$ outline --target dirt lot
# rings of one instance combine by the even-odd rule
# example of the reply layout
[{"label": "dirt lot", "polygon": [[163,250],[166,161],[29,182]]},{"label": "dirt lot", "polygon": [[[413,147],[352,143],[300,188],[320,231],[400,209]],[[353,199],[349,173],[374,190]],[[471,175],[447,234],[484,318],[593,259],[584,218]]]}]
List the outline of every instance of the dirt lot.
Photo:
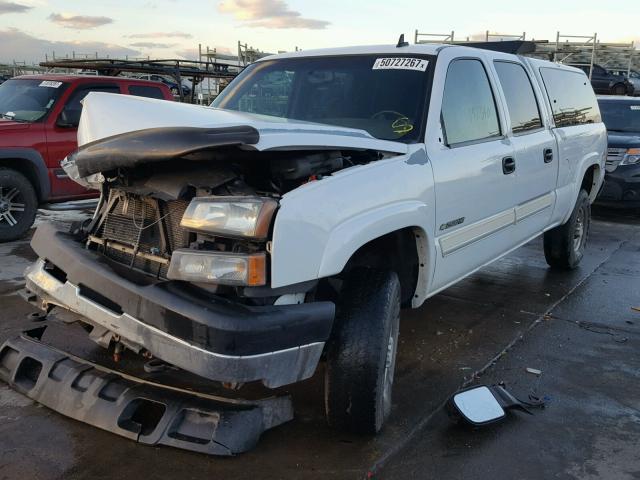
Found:
[{"label": "dirt lot", "polygon": [[[234,458],[215,458],[168,448],[146,447],[58,415],[0,384],[0,479],[202,478],[364,478],[368,475],[383,478],[640,478],[640,414],[640,314],[630,308],[640,305],[640,216],[626,215],[600,210],[593,224],[589,247],[580,269],[570,273],[553,273],[546,267],[539,239],[429,300],[421,309],[403,313],[392,417],[382,433],[375,438],[353,437],[332,432],[324,423],[322,399],[322,367],[310,381],[285,389],[293,394],[296,420],[266,433],[254,451]],[[550,398],[549,407],[530,416],[512,414],[506,422],[476,431],[451,426],[440,408],[449,395],[476,375],[478,384],[505,381],[519,396],[534,391]],[[32,324],[27,315],[34,310],[17,295],[23,269],[34,258],[26,240],[0,245],[0,342]],[[114,366],[104,352],[86,340],[74,326],[54,334],[53,342],[84,357]],[[141,375],[141,364],[132,358],[116,366]],[[79,213],[68,212],[47,218],[64,223]],[[525,373],[526,366],[543,370],[540,377]],[[213,387],[193,378],[194,388],[209,389]]]}]

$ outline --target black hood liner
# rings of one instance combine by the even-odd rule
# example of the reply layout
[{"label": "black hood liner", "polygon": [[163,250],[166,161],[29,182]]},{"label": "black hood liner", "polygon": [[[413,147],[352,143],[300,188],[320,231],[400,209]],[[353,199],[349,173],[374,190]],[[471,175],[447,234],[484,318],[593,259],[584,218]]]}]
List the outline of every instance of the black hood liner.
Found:
[{"label": "black hood liner", "polygon": [[218,147],[256,144],[259,140],[259,132],[249,125],[217,128],[171,127],[145,129],[112,136],[86,144],[72,154],[72,158],[75,162],[80,177],[85,177],[92,174],[113,170],[120,167],[133,168],[142,164],[169,161],[196,152]]}]

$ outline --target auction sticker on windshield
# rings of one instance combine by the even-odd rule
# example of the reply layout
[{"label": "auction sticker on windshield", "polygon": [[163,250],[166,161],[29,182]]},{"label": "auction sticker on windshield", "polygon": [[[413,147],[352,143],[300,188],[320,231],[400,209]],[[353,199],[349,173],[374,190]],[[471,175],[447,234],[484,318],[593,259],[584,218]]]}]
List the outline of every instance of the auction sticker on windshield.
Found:
[{"label": "auction sticker on windshield", "polygon": [[412,70],[425,72],[428,65],[428,61],[423,59],[417,58],[395,57],[389,58],[377,58],[372,68],[373,70],[390,69]]},{"label": "auction sticker on windshield", "polygon": [[43,81],[38,85],[41,87],[59,88],[62,84],[62,82],[54,81]]}]

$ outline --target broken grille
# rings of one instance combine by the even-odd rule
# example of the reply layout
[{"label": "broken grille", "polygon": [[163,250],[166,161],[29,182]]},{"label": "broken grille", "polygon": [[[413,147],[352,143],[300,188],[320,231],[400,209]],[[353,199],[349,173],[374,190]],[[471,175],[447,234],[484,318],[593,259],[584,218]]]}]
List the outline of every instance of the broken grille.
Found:
[{"label": "broken grille", "polygon": [[171,252],[179,248],[187,247],[189,241],[188,232],[180,227],[180,222],[189,202],[181,200],[165,201],[140,197],[135,195],[112,192],[111,206],[92,240],[101,245],[102,252],[114,261],[159,277],[166,278]]}]

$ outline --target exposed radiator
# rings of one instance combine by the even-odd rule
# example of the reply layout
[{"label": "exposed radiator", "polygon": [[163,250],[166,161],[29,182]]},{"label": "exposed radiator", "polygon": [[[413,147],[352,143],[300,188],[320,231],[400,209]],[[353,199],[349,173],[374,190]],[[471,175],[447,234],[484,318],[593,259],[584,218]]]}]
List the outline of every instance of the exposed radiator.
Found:
[{"label": "exposed radiator", "polygon": [[142,197],[127,193],[112,191],[109,200],[110,207],[98,229],[91,238],[101,246],[101,251],[108,257],[117,262],[158,277],[165,278],[171,253],[174,249],[188,247],[189,233],[180,227],[180,221],[189,203],[183,200],[165,201]]}]

